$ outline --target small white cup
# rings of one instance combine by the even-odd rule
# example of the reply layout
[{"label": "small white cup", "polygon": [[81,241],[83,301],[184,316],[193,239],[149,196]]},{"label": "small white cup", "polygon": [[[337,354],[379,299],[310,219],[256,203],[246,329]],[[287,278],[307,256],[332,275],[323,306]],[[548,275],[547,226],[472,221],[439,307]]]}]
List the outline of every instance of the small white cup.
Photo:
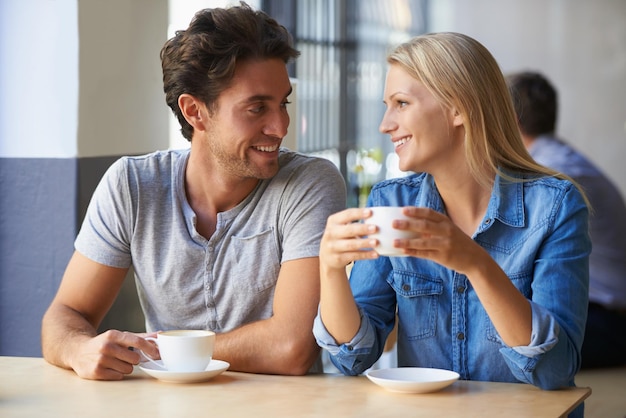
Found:
[{"label": "small white cup", "polygon": [[402,249],[394,247],[394,240],[398,239],[415,238],[415,232],[397,229],[392,226],[393,221],[399,219],[411,219],[402,213],[402,207],[378,206],[380,207],[369,207],[372,211],[372,216],[363,221],[367,224],[372,224],[378,226],[378,232],[370,235],[369,238],[376,238],[379,243],[374,249],[379,255],[386,256],[390,256],[403,257],[407,256]]},{"label": "small white cup", "polygon": [[171,330],[157,333],[157,338],[146,337],[146,340],[154,341],[158,346],[163,366],[151,358],[144,354],[146,359],[160,367],[164,367],[167,371],[178,372],[200,372],[205,370],[212,359],[215,339],[215,333],[207,330]]}]

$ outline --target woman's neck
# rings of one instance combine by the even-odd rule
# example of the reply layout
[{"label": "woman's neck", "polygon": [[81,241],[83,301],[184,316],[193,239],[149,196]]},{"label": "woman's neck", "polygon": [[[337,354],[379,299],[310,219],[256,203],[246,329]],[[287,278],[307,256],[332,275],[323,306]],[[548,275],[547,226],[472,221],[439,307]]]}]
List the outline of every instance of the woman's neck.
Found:
[{"label": "woman's neck", "polygon": [[469,172],[461,173],[457,171],[454,176],[443,179],[439,179],[435,178],[435,183],[443,202],[447,215],[457,227],[459,227],[467,236],[472,236],[484,218],[489,202],[491,195],[491,189],[479,184]]}]

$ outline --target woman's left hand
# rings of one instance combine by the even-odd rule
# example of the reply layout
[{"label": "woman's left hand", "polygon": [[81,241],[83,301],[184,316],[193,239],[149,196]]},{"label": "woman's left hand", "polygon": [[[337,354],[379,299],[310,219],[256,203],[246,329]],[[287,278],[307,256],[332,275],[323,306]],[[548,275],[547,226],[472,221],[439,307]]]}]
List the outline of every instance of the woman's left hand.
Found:
[{"label": "woman's left hand", "polygon": [[396,220],[393,224],[394,228],[412,231],[418,234],[416,238],[400,239],[395,241],[396,247],[403,248],[408,255],[431,260],[457,272],[467,274],[487,253],[445,215],[428,208],[418,207],[404,207],[404,214],[410,217],[410,220]]}]

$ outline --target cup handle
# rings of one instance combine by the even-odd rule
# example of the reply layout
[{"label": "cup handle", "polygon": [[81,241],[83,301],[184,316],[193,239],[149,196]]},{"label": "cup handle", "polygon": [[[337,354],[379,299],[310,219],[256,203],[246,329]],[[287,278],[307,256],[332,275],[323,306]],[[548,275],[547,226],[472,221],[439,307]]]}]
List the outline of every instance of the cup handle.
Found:
[{"label": "cup handle", "polygon": [[[161,369],[165,370],[166,369],[163,364],[159,363],[155,360],[150,357],[141,350],[137,349],[137,351],[140,355],[142,359],[140,362],[144,362],[147,361],[155,365]],[[151,341],[158,345],[157,339],[152,337],[145,337],[146,340]]]}]

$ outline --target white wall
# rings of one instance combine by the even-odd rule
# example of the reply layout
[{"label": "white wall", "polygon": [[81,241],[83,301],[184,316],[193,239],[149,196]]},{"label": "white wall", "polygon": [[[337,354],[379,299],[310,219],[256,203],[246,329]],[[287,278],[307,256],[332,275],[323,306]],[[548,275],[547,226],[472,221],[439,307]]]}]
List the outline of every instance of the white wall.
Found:
[{"label": "white wall", "polygon": [[167,0],[80,0],[79,4],[80,70],[78,137],[79,157],[138,154],[168,148],[168,113],[162,86],[160,51],[167,38]]},{"label": "white wall", "polygon": [[0,158],[73,158],[143,153],[168,146],[168,120],[162,85],[159,52],[167,37],[167,10],[162,1],[144,0],[65,0],[61,1],[39,0],[0,0]]},{"label": "white wall", "polygon": [[0,157],[13,158],[47,157],[56,158],[71,158],[77,155],[76,139],[78,98],[78,45],[77,0],[52,1],[46,0],[0,0]]},{"label": "white wall", "polygon": [[431,32],[448,30],[466,33],[483,43],[494,55],[505,73],[522,70],[535,70],[543,72],[559,90],[560,102],[558,133],[593,160],[619,187],[626,196],[626,83],[626,0],[436,0],[431,2]]}]

